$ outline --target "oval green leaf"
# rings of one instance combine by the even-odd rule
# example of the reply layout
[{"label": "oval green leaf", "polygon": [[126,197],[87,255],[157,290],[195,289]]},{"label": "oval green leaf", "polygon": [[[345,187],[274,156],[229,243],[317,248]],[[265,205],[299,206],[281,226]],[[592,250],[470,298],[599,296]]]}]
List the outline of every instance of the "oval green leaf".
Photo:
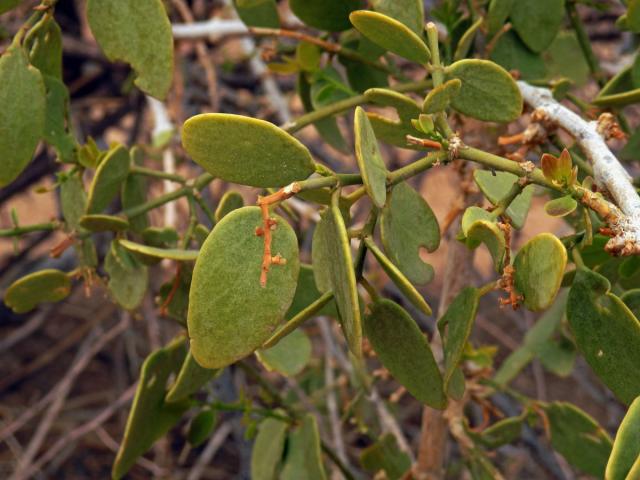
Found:
[{"label": "oval green leaf", "polygon": [[546,213],[551,216],[558,217],[563,217],[570,214],[575,211],[578,205],[576,200],[569,195],[567,195],[550,201],[545,204],[544,208]]},{"label": "oval green leaf", "polygon": [[421,259],[419,253],[422,246],[431,253],[438,248],[440,241],[440,232],[437,219],[425,199],[404,181],[394,187],[389,194],[387,204],[381,212],[380,221],[381,238],[385,251],[389,257],[412,283],[422,285],[432,280],[434,273],[433,268]]},{"label": "oval green leaf", "polygon": [[396,380],[405,387],[410,394],[420,401],[434,408],[443,409],[447,402],[443,389],[443,382],[441,374],[428,343],[424,335],[409,314],[397,304],[389,300],[383,299],[371,305],[371,314],[365,317],[365,332],[384,367],[388,369]]},{"label": "oval green leaf", "polygon": [[256,353],[258,359],[268,371],[275,371],[286,376],[294,376],[301,372],[307,365],[311,357],[311,351],[312,347],[311,342],[306,334],[301,329],[296,329],[277,343],[276,345],[268,349],[262,350],[258,350]]},{"label": "oval green leaf", "polygon": [[119,232],[127,230],[130,226],[128,220],[125,218],[111,215],[99,214],[88,214],[80,217],[79,221],[79,225],[83,228],[92,232],[107,232],[105,231]]},{"label": "oval green leaf", "polygon": [[362,107],[357,107],[355,113],[355,149],[358,166],[361,172],[363,180],[367,193],[375,205],[382,209],[386,201],[386,189],[387,171],[372,127],[365,111]]},{"label": "oval green leaf", "polygon": [[567,263],[567,254],[566,249],[560,240],[555,236],[549,233],[541,233],[526,243],[518,253],[514,261],[515,275],[515,287],[524,296],[524,304],[530,311],[539,311],[548,308],[553,302],[560,287]]},{"label": "oval green leaf", "polygon": [[430,58],[430,52],[424,41],[413,31],[401,22],[381,13],[365,10],[360,10],[351,13],[349,17],[355,28],[371,41],[391,52],[410,60],[423,65],[427,64]]},{"label": "oval green leaf", "polygon": [[393,18],[403,23],[417,34],[421,35],[424,28],[424,4],[422,0],[372,0],[371,5],[373,9],[383,14]]},{"label": "oval green leaf", "polygon": [[[228,214],[215,227],[203,245],[195,265],[189,299],[188,325],[192,354],[200,365],[207,368],[222,368],[250,354],[266,340],[283,318],[294,297],[299,269],[298,244],[294,231],[285,220],[276,216],[271,248],[274,255],[279,254],[287,261],[286,265],[272,265],[265,288],[260,286],[260,278],[264,244],[263,237],[256,236],[256,228],[262,225],[261,210],[257,207],[244,207]],[[234,295],[228,295],[232,287]]]},{"label": "oval green leaf", "polygon": [[120,192],[121,186],[126,179],[129,172],[130,164],[130,158],[128,150],[123,145],[119,145],[111,150],[100,163],[93,178],[89,189],[86,214],[97,214],[103,212]]},{"label": "oval green leaf", "polygon": [[147,289],[148,283],[148,269],[140,263],[115,241],[113,241],[104,262],[104,268],[109,277],[108,287],[116,302],[122,307],[128,310],[132,310],[136,308],[141,304]]},{"label": "oval green leaf", "polygon": [[167,393],[165,401],[169,403],[176,403],[187,399],[193,394],[200,390],[204,385],[215,377],[220,372],[217,370],[204,368],[196,362],[190,351],[186,356],[175,381]]},{"label": "oval green leaf", "polygon": [[620,298],[609,292],[610,285],[607,279],[599,274],[590,270],[581,268],[577,273],[570,291],[567,307],[567,316],[578,347],[593,370],[621,401],[630,404],[640,393],[640,371],[637,367],[640,363],[640,323]]},{"label": "oval green leaf", "polygon": [[280,28],[280,21],[276,1],[274,0],[233,0],[233,4],[241,20],[249,27]]},{"label": "oval green leaf", "polygon": [[258,432],[255,439],[251,455],[251,479],[256,480],[274,480],[284,452],[285,442],[288,424],[280,420],[273,418],[266,418],[258,425]]},{"label": "oval green leaf", "polygon": [[207,440],[211,434],[216,424],[217,418],[216,412],[209,408],[205,408],[194,417],[190,424],[187,436],[187,440],[194,448],[199,446]]},{"label": "oval green leaf", "polygon": [[120,245],[130,252],[160,259],[169,259],[179,261],[195,261],[198,257],[199,251],[195,250],[170,249],[166,249],[148,246],[123,239],[119,241]]},{"label": "oval green leaf", "polygon": [[526,45],[533,51],[538,53],[547,49],[551,44],[560,30],[564,19],[565,11],[564,4],[566,0],[519,0],[514,1],[510,12],[511,21],[515,30]]},{"label": "oval green leaf", "polygon": [[16,45],[8,48],[0,57],[0,118],[0,129],[3,133],[0,137],[0,187],[7,185],[15,179],[30,162],[44,129],[45,122],[46,102],[45,86],[40,72],[29,65],[27,56],[23,48]]},{"label": "oval green leaf", "polygon": [[311,414],[307,414],[303,419],[301,425],[297,427],[289,434],[288,441],[288,449],[282,473],[279,478],[282,480],[326,480],[327,478],[322,461],[320,437],[316,418]]},{"label": "oval green leaf", "polygon": [[[312,249],[313,268],[317,287],[322,292],[333,291],[339,313],[340,321],[350,350],[356,357],[361,357],[362,347],[361,343],[362,337],[361,315],[355,275],[349,240],[345,223],[335,200],[322,214],[313,236]],[[338,190],[333,198],[337,200]]]},{"label": "oval green leaf", "polygon": [[448,109],[452,100],[458,93],[461,87],[461,81],[458,79],[452,79],[439,86],[432,89],[427,95],[424,101],[422,109],[425,113],[430,114],[442,112]]},{"label": "oval green leaf", "polygon": [[605,476],[606,480],[617,480],[634,479],[629,474],[640,455],[640,397],[637,397],[630,406],[619,428],[614,441],[612,452],[607,464]]},{"label": "oval green leaf", "polygon": [[292,136],[276,126],[266,121],[232,114],[211,113],[193,116],[185,122],[182,134],[183,146],[196,162],[213,175],[226,181],[257,187],[282,187],[294,181],[305,179],[315,171],[314,163],[307,148]]},{"label": "oval green leaf", "polygon": [[479,244],[484,243],[489,251],[494,263],[495,272],[501,272],[503,268],[506,250],[506,240],[504,234],[495,222],[496,221],[478,220],[469,227],[466,233],[467,237],[467,244],[473,248]]},{"label": "oval green leaf", "polygon": [[504,123],[515,120],[520,117],[523,107],[523,100],[516,83],[509,73],[497,64],[487,60],[467,59],[458,61],[447,67],[445,71],[448,78],[458,78],[462,83],[459,93],[452,100],[452,107],[464,115],[485,121]]},{"label": "oval green leaf", "polygon": [[[481,191],[493,205],[497,205],[509,192],[513,186],[519,179],[516,175],[506,172],[495,172],[478,169],[474,171],[474,179]],[[512,202],[505,213],[511,220],[514,227],[520,230],[524,225],[531,205],[531,201],[535,190],[535,185],[528,185],[523,190]]]},{"label": "oval green leaf", "polygon": [[16,313],[25,313],[34,309],[38,304],[46,302],[57,302],[62,300],[70,294],[71,290],[71,281],[68,275],[64,272],[53,269],[46,269],[26,275],[10,285],[6,291],[4,298],[4,303]]},{"label": "oval green leaf", "polygon": [[342,31],[351,28],[351,24],[349,20],[349,14],[361,6],[360,0],[289,0],[289,6],[295,15],[306,24],[313,27],[321,30],[336,31]]},{"label": "oval green leaf", "polygon": [[244,200],[241,194],[236,191],[231,190],[226,192],[220,200],[215,212],[215,221],[218,222],[225,216],[232,211],[244,207]]},{"label": "oval green leaf", "polygon": [[87,9],[87,17],[94,36],[107,57],[112,61],[121,60],[131,65],[137,75],[134,83],[145,92],[159,99],[165,98],[171,86],[173,75],[173,39],[170,22],[161,0],[134,1],[128,0],[88,0]]}]

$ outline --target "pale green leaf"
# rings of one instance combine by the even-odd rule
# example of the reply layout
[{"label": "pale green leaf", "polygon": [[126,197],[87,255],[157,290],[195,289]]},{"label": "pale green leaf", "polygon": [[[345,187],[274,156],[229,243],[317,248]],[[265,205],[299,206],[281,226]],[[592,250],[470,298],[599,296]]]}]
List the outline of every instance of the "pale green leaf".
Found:
[{"label": "pale green leaf", "polygon": [[387,171],[372,127],[366,113],[362,107],[357,107],[355,113],[355,149],[358,166],[360,170],[367,193],[375,205],[381,208],[385,205],[386,199],[386,189]]},{"label": "pale green leaf", "polygon": [[12,283],[5,292],[4,303],[16,313],[25,313],[35,308],[40,303],[61,301],[69,295],[71,291],[71,280],[68,274],[59,270],[51,269],[45,269],[27,275]]}]

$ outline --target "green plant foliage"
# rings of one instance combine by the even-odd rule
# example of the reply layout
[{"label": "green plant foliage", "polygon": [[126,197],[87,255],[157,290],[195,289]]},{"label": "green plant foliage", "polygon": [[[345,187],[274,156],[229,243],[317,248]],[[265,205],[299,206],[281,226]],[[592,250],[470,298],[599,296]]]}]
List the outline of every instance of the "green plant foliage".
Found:
[{"label": "green plant foliage", "polygon": [[460,39],[456,47],[454,55],[454,60],[457,61],[463,59],[467,57],[475,39],[476,35],[483,23],[484,19],[480,17],[468,28]]},{"label": "green plant foliage", "polygon": [[360,461],[365,470],[373,475],[383,470],[386,479],[393,480],[399,480],[411,467],[411,460],[407,454],[399,449],[395,438],[392,434],[388,433],[380,438],[377,442],[363,450],[360,457]]},{"label": "green plant foliage", "polygon": [[473,327],[480,297],[478,290],[472,287],[467,287],[458,294],[448,308],[446,313],[438,322],[438,327],[442,334],[445,326],[449,327],[445,338],[444,347],[445,359],[444,357],[445,371],[443,378],[445,391],[447,390],[450,381],[462,358],[464,350]]},{"label": "green plant foliage", "polygon": [[195,360],[191,352],[188,352],[185,358],[175,381],[167,393],[165,400],[168,403],[176,403],[187,399],[193,394],[200,390],[205,384],[214,378],[220,372],[217,370],[209,369],[201,367]]},{"label": "green plant foliage", "polygon": [[578,347],[593,370],[621,401],[630,404],[640,393],[640,372],[636,367],[640,361],[640,322],[617,296],[609,292],[610,286],[609,281],[600,274],[584,268],[579,268],[570,291],[567,307],[567,316]]},{"label": "green plant foliage", "polygon": [[413,283],[420,285],[425,284],[432,280],[434,273],[433,268],[421,259],[419,253],[423,247],[429,252],[435,251],[440,243],[440,231],[436,217],[424,198],[406,183],[402,182],[391,190],[387,204],[381,212],[380,221],[380,227],[381,237],[385,252],[405,276]]},{"label": "green plant foliage", "polygon": [[132,310],[136,308],[141,304],[148,286],[148,268],[141,264],[131,255],[115,241],[113,241],[104,262],[104,268],[109,277],[108,287],[115,301],[122,307],[128,310]]},{"label": "green plant foliage", "polygon": [[623,480],[636,478],[629,474],[640,456],[640,397],[637,397],[631,404],[628,411],[620,425],[613,444],[613,448],[606,469],[605,478],[608,480]]},{"label": "green plant foliage", "polygon": [[189,402],[170,404],[164,402],[166,384],[171,374],[177,372],[186,353],[184,339],[174,341],[165,347],[155,351],[146,358],[142,366],[136,394],[128,417],[124,435],[112,469],[112,479],[121,479],[135,463],[139,457],[151,448],[153,444],[176,424],[189,407]]},{"label": "green plant foliage", "polygon": [[64,272],[53,269],[47,269],[29,274],[12,283],[6,291],[4,298],[4,303],[16,313],[25,313],[30,311],[37,307],[40,303],[51,302],[59,302],[68,296],[71,291],[71,281],[69,275]]},{"label": "green plant foliage", "polygon": [[69,95],[67,88],[62,81],[52,76],[43,76],[46,90],[46,107],[45,124],[43,132],[43,139],[55,148],[59,158],[64,162],[70,163],[74,161],[74,157],[76,146],[76,141],[69,132],[66,123],[66,118],[68,113]]},{"label": "green plant foliage", "polygon": [[389,370],[395,379],[406,388],[408,392],[420,401],[434,408],[443,409],[447,402],[443,389],[442,376],[425,337],[409,314],[397,304],[387,299],[382,299],[370,305],[371,313],[365,319],[365,333],[385,368]]},{"label": "green plant foliage", "polygon": [[126,179],[129,172],[130,164],[130,154],[123,145],[119,145],[109,151],[105,158],[101,161],[97,168],[89,189],[86,214],[97,214],[102,213],[119,193],[123,183]]},{"label": "green plant foliage", "polygon": [[516,288],[524,297],[524,306],[533,311],[538,311],[546,309],[553,303],[561,284],[567,262],[567,253],[564,246],[557,237],[548,233],[538,235],[525,244],[518,253],[514,261],[515,275],[514,279]]},{"label": "green plant foliage", "polygon": [[[121,198],[123,211],[139,206],[147,201],[147,194],[148,188],[146,179],[143,175],[129,174],[122,186]],[[130,218],[129,220],[132,230],[137,233],[142,233],[145,229],[149,227],[149,221],[147,213]],[[130,152],[133,165],[141,165],[143,160],[143,152],[139,147],[133,147]]]},{"label": "green plant foliage", "polygon": [[430,58],[430,53],[428,48],[422,38],[401,22],[381,13],[365,10],[360,10],[352,13],[349,17],[353,26],[371,41],[387,50],[400,56],[421,64],[426,64]]},{"label": "green plant foliage", "polygon": [[489,35],[492,36],[496,34],[503,26],[508,17],[509,17],[514,0],[490,0],[486,18],[486,23]]},{"label": "green plant foliage", "polygon": [[406,95],[384,88],[373,88],[365,91],[365,99],[369,102],[383,106],[392,107],[396,110],[399,118],[402,124],[411,124],[411,120],[419,116],[421,112],[419,106],[413,99]]},{"label": "green plant foliage", "polygon": [[[309,265],[301,264],[298,279],[298,283],[292,304],[286,314],[286,319],[292,318],[321,297],[321,294],[316,285],[313,268]],[[322,309],[320,314],[337,317],[337,312],[335,307],[335,303],[332,302]]]},{"label": "green plant foliage", "polygon": [[417,34],[421,36],[424,26],[424,3],[420,0],[372,0],[371,5],[374,10],[387,16],[394,18],[407,26]]},{"label": "green plant foliage", "polygon": [[511,417],[499,421],[482,431],[479,440],[482,444],[491,449],[496,449],[504,445],[512,443],[520,438],[525,418],[521,417]]},{"label": "green plant foliage", "polygon": [[568,31],[563,31],[558,34],[549,48],[543,55],[548,71],[548,78],[554,79],[561,78],[568,78],[577,86],[583,86],[588,82],[590,73],[588,64],[582,55],[575,55],[580,50],[580,46],[575,34]]},{"label": "green plant foliage", "polygon": [[288,424],[280,420],[273,418],[266,418],[259,424],[257,433],[253,447],[251,457],[251,478],[254,480],[272,480],[275,478],[283,456],[285,445],[286,435],[288,428]]},{"label": "green plant foliage", "polygon": [[550,201],[545,204],[545,211],[548,215],[556,217],[562,217],[570,214],[575,211],[578,205],[576,200],[569,195],[565,195],[567,196],[560,197]]},{"label": "green plant foliage", "polygon": [[0,176],[0,188],[12,182],[30,162],[44,128],[45,122],[46,100],[44,83],[40,72],[29,65],[28,59],[24,49],[18,45],[12,45],[0,57],[0,118],[0,157],[1,161]]},{"label": "green plant foliage", "polygon": [[[188,326],[192,354],[200,365],[207,368],[222,368],[250,354],[266,340],[283,318],[291,304],[296,288],[299,269],[298,247],[295,233],[285,220],[277,216],[271,249],[274,254],[280,254],[286,261],[286,265],[271,265],[266,286],[261,287],[260,278],[264,244],[263,237],[257,236],[255,230],[263,224],[259,207],[244,207],[228,214],[215,227],[203,245],[195,265],[189,299]],[[229,288],[232,284],[234,294],[229,296]]]},{"label": "green plant foliage", "polygon": [[60,181],[60,200],[62,213],[68,230],[78,230],[80,220],[86,209],[86,203],[87,199],[82,180],[79,174],[66,175]]},{"label": "green plant foliage", "polygon": [[241,20],[248,26],[253,27],[276,28],[280,28],[280,21],[276,1],[274,0],[233,0],[233,4]]},{"label": "green plant foliage", "polygon": [[0,0],[0,14],[2,14],[6,12],[11,10],[20,4],[21,0]]},{"label": "green plant foliage", "polygon": [[216,412],[208,408],[205,408],[194,417],[190,424],[187,436],[188,442],[195,448],[201,445],[208,439],[216,425],[217,417]]},{"label": "green plant foliage", "polygon": [[439,86],[432,89],[425,98],[422,109],[426,114],[432,114],[444,111],[448,109],[452,101],[461,89],[461,81],[458,79],[452,79]]},{"label": "green plant foliage", "polygon": [[513,78],[500,66],[490,61],[473,59],[466,59],[455,62],[444,70],[448,78],[458,78],[462,83],[459,93],[452,101],[452,107],[461,113],[480,120],[503,123],[515,120],[521,115],[523,107],[523,101],[519,90]]},{"label": "green plant foliage", "polygon": [[635,318],[640,318],[640,289],[633,289],[624,293],[621,297],[621,299],[633,313],[637,317]]},{"label": "green plant foliage", "polygon": [[310,361],[312,347],[311,342],[306,334],[298,328],[285,337],[274,346],[268,349],[258,350],[256,353],[259,360],[268,371],[275,371],[286,376],[294,376],[301,372]]},{"label": "green plant foliage", "polygon": [[515,70],[519,72],[523,80],[533,80],[545,78],[547,75],[547,67],[544,60],[541,55],[531,51],[522,41],[515,32],[509,31],[502,35],[497,42],[491,54],[490,59],[500,65],[508,71]]},{"label": "green plant foliage", "polygon": [[376,137],[365,111],[361,107],[357,107],[355,114],[355,149],[358,166],[361,172],[367,193],[374,203],[380,208],[384,207],[386,200],[386,187],[387,171],[379,149]]},{"label": "green plant foliage", "polygon": [[30,49],[29,58],[31,65],[38,69],[45,78],[48,76],[62,81],[62,35],[60,27],[54,19],[49,19],[38,29],[30,43],[29,48]]},{"label": "green plant foliage", "polygon": [[534,52],[541,52],[547,49],[551,44],[560,30],[564,17],[564,8],[565,0],[518,0],[513,2],[510,14],[512,24],[515,30],[526,45]]},{"label": "green plant foliage", "polygon": [[494,267],[497,272],[502,271],[506,252],[506,240],[503,233],[494,221],[480,220],[476,220],[465,231],[467,245],[473,248],[481,244],[485,244],[490,253],[494,263]]},{"label": "green plant foliage", "polygon": [[166,249],[148,246],[127,240],[120,240],[119,244],[130,252],[143,255],[144,256],[162,259],[169,259],[179,261],[195,261],[198,257],[199,251],[195,250],[171,249]]},{"label": "green plant foliage", "polygon": [[[371,88],[382,87],[388,86],[388,78],[386,73],[368,64],[351,60],[345,57],[339,57],[340,62],[345,66],[349,85],[355,90],[359,92],[363,92]],[[385,53],[383,49],[355,31],[351,30],[353,34],[351,39],[348,35],[348,31],[344,36],[343,45],[348,48],[352,48],[369,61],[373,62],[379,59],[381,55]]]},{"label": "green plant foliage", "polygon": [[87,0],[87,17],[94,36],[107,57],[112,61],[121,60],[129,64],[136,72],[135,84],[146,93],[160,99],[165,98],[171,85],[173,76],[173,39],[170,22],[161,0],[150,0],[142,2],[134,0],[113,0],[106,2],[99,0]]},{"label": "green plant foliage", "polygon": [[312,252],[313,265],[316,284],[321,292],[333,291],[341,323],[350,351],[358,357],[362,354],[362,332],[360,308],[349,240],[343,218],[336,203],[332,201],[332,205],[324,211],[313,235]]},{"label": "green plant foliage", "polygon": [[92,232],[104,232],[108,231],[119,232],[129,230],[130,224],[126,218],[111,215],[99,214],[89,214],[87,215],[82,215],[79,220],[79,226]]},{"label": "green plant foliage", "polygon": [[426,315],[431,315],[432,311],[430,307],[418,291],[396,266],[384,254],[375,244],[371,238],[367,238],[365,242],[366,246],[376,258],[376,259],[394,283],[413,305]]},{"label": "green plant foliage", "polygon": [[288,448],[282,473],[280,478],[283,480],[298,480],[302,478],[310,480],[326,480],[326,474],[322,462],[320,440],[317,422],[315,416],[308,414],[304,416],[301,424],[290,432],[288,436]]},{"label": "green plant foliage", "polygon": [[313,27],[321,30],[336,31],[342,31],[351,28],[351,24],[349,20],[349,14],[361,6],[360,0],[290,0],[289,5],[294,14],[306,24]]},{"label": "green plant foliage", "polygon": [[544,407],[551,429],[551,443],[554,449],[563,455],[568,462],[586,473],[598,478],[603,478],[606,466],[612,447],[611,439],[604,429],[590,416],[573,405],[563,402],[554,402]]},{"label": "green plant foliage", "polygon": [[422,137],[414,128],[400,122],[391,120],[374,112],[368,112],[367,115],[371,123],[377,139],[383,142],[396,147],[417,150],[420,148],[406,141],[406,135],[413,135],[417,137]]},{"label": "green plant foliage", "polygon": [[229,213],[244,206],[244,200],[241,194],[236,191],[231,190],[226,192],[220,200],[215,212],[215,219],[217,223],[225,216]]},{"label": "green plant foliage", "polygon": [[230,114],[211,113],[196,115],[185,122],[182,134],[182,140],[184,147],[194,160],[211,174],[226,181],[257,187],[281,187],[297,180],[304,180],[316,170],[308,149],[296,139],[274,125],[266,121]]}]

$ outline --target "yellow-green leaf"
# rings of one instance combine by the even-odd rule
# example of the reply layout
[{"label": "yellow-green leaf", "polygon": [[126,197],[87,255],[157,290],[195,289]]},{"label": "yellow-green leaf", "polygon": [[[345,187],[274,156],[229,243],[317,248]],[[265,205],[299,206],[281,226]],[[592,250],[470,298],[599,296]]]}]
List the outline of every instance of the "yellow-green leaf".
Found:
[{"label": "yellow-green leaf", "polygon": [[142,265],[114,240],[104,262],[104,268],[109,276],[108,287],[116,302],[122,307],[128,310],[132,310],[138,307],[141,303],[147,290],[148,282],[148,271],[146,266]]},{"label": "yellow-green leaf", "polygon": [[179,261],[195,261],[198,257],[199,251],[195,250],[169,249],[159,248],[141,244],[124,239],[119,241],[120,245],[130,252],[161,259],[169,259]]},{"label": "yellow-green leaf", "polygon": [[446,405],[447,401],[444,393],[442,376],[425,337],[415,322],[403,308],[389,300],[383,299],[376,302],[370,306],[371,312],[365,319],[365,333],[385,368],[389,370],[395,379],[406,388],[408,392],[420,401],[434,408],[443,409]]},{"label": "yellow-green leaf", "polygon": [[515,30],[526,45],[534,52],[541,52],[547,49],[551,44],[561,28],[564,18],[565,10],[564,8],[565,0],[516,0],[513,3],[510,13],[511,21]]},{"label": "yellow-green leaf", "polygon": [[194,417],[191,421],[187,435],[188,442],[194,447],[198,447],[206,441],[215,427],[217,419],[217,413],[209,408],[205,408]]},{"label": "yellow-green leaf", "polygon": [[268,275],[266,286],[262,287],[260,281],[264,244],[264,238],[256,235],[256,228],[262,226],[261,210],[257,207],[243,207],[228,214],[215,227],[203,245],[195,265],[189,299],[188,325],[192,354],[199,364],[208,368],[222,368],[250,354],[264,342],[282,320],[292,301],[296,288],[299,269],[298,244],[294,231],[285,220],[276,216],[276,224],[272,234],[272,255],[278,254],[287,261],[285,265],[272,265]]},{"label": "yellow-green leaf", "polygon": [[121,186],[126,179],[129,172],[130,164],[130,156],[128,151],[123,145],[119,145],[110,150],[106,157],[100,163],[96,171],[89,189],[87,205],[87,214],[94,214],[102,213],[107,208],[111,202],[120,192]]},{"label": "yellow-green leaf", "polygon": [[371,4],[374,10],[393,18],[403,23],[417,34],[421,35],[424,28],[424,4],[422,0],[372,0]]},{"label": "yellow-green leaf", "polygon": [[357,107],[355,113],[355,149],[358,166],[360,170],[367,193],[375,205],[382,209],[386,201],[386,187],[387,171],[372,127],[366,113],[362,107]]},{"label": "yellow-green leaf", "polygon": [[311,357],[311,353],[312,345],[307,335],[302,330],[298,329],[292,332],[281,340],[274,346],[268,349],[261,349],[256,352],[257,358],[265,367],[268,371],[275,371],[286,376],[292,376],[296,375],[302,371],[308,363]]},{"label": "yellow-green leaf", "polygon": [[574,198],[568,195],[561,197],[557,198],[546,203],[544,207],[547,214],[551,216],[558,217],[562,217],[568,215],[574,211],[577,207],[577,202]]},{"label": "yellow-green leaf", "polygon": [[424,113],[431,114],[441,112],[447,110],[449,107],[453,98],[457,95],[461,87],[461,81],[458,79],[452,79],[439,86],[432,89],[427,95],[424,101],[422,109]]},{"label": "yellow-green leaf", "polygon": [[491,0],[489,6],[486,18],[486,22],[489,35],[492,36],[500,30],[504,25],[511,11],[514,0]]},{"label": "yellow-green leaf", "polygon": [[17,45],[12,45],[0,57],[0,125],[0,187],[7,185],[15,179],[29,163],[44,129],[45,121],[46,102],[44,82],[39,71],[29,65],[27,56],[23,48]]},{"label": "yellow-green leaf", "polygon": [[104,232],[109,231],[118,232],[127,230],[129,227],[129,221],[125,218],[111,215],[99,214],[87,214],[81,216],[79,220],[79,226],[92,232]]},{"label": "yellow-green leaf", "polygon": [[420,285],[426,284],[433,278],[434,272],[432,267],[420,258],[420,249],[424,247],[428,252],[433,252],[438,248],[440,241],[440,234],[438,222],[433,212],[423,197],[406,183],[402,182],[394,187],[389,194],[387,204],[382,211],[380,219],[381,238],[385,251],[389,257],[412,283]]},{"label": "yellow-green leaf", "polygon": [[539,311],[548,308],[553,302],[560,287],[567,263],[567,250],[557,237],[549,233],[541,233],[526,243],[518,253],[514,261],[515,275],[515,287],[524,296],[524,305],[532,311]]},{"label": "yellow-green leaf", "polygon": [[284,452],[285,442],[288,425],[286,422],[273,418],[266,418],[258,425],[258,432],[255,439],[251,455],[251,480],[274,480]]},{"label": "yellow-green leaf", "polygon": [[69,295],[71,291],[71,281],[69,276],[64,272],[53,269],[46,269],[26,275],[10,285],[6,291],[4,298],[4,303],[16,313],[25,313],[33,309],[40,303],[61,301]]},{"label": "yellow-green leaf", "polygon": [[182,142],[189,155],[209,173],[226,181],[257,187],[281,187],[297,180],[303,180],[315,171],[314,163],[308,150],[295,138],[276,126],[266,121],[232,114],[213,113],[196,115],[185,122],[182,134]]},{"label": "yellow-green leaf", "polygon": [[301,425],[292,430],[288,439],[288,448],[284,466],[280,479],[283,480],[326,480],[326,474],[322,462],[319,433],[316,417],[308,413],[303,419]]},{"label": "yellow-green leaf", "polygon": [[219,370],[204,368],[197,363],[189,351],[185,358],[175,381],[166,394],[165,401],[169,403],[173,403],[180,402],[187,399],[196,392],[209,381],[213,379],[220,371]]},{"label": "yellow-green leaf", "polygon": [[607,464],[605,476],[606,480],[632,480],[636,477],[629,476],[630,472],[640,456],[640,397],[637,397],[631,404],[619,428],[614,441],[612,452]]},{"label": "yellow-green leaf", "polygon": [[462,83],[459,93],[452,100],[452,107],[461,113],[480,120],[503,123],[512,121],[520,117],[523,107],[523,100],[515,81],[508,72],[498,65],[488,60],[466,59],[455,62],[444,70],[448,78],[458,78]]},{"label": "yellow-green leaf", "polygon": [[361,6],[360,0],[289,0],[289,6],[295,15],[306,24],[313,27],[321,30],[336,31],[342,31],[351,28],[351,24],[349,21],[349,14]]},{"label": "yellow-green leaf", "polygon": [[170,22],[167,16],[162,0],[108,0],[88,0],[87,9],[87,17],[94,36],[108,58],[113,61],[121,60],[131,65],[137,75],[134,83],[145,92],[159,99],[165,98],[171,86],[173,75],[173,39]]},{"label": "yellow-green leaf", "polygon": [[423,65],[427,64],[430,58],[430,51],[421,37],[404,24],[397,20],[381,13],[365,10],[359,10],[350,14],[349,18],[356,29],[373,42],[391,52],[415,62]]},{"label": "yellow-green leaf", "polygon": [[[516,175],[506,172],[495,172],[478,169],[474,171],[474,179],[481,191],[490,202],[495,205],[499,203],[509,192],[513,186],[519,179]],[[528,185],[523,190],[511,203],[507,209],[506,214],[512,221],[513,226],[519,229],[524,226],[531,204],[532,197],[535,190],[535,185]]]}]

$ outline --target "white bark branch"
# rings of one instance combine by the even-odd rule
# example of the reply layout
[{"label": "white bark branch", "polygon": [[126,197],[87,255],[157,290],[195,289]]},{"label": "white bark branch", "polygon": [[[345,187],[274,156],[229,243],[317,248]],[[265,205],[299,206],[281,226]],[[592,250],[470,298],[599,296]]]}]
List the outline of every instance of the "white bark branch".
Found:
[{"label": "white bark branch", "polygon": [[608,250],[623,255],[640,254],[640,197],[632,183],[632,178],[608,147],[604,139],[598,130],[598,121],[587,121],[555,100],[548,89],[534,87],[519,80],[518,86],[526,103],[537,110],[545,114],[547,118],[573,136],[593,167],[596,183],[607,190],[624,215],[617,219],[617,224],[611,226],[618,235],[608,243]]}]

